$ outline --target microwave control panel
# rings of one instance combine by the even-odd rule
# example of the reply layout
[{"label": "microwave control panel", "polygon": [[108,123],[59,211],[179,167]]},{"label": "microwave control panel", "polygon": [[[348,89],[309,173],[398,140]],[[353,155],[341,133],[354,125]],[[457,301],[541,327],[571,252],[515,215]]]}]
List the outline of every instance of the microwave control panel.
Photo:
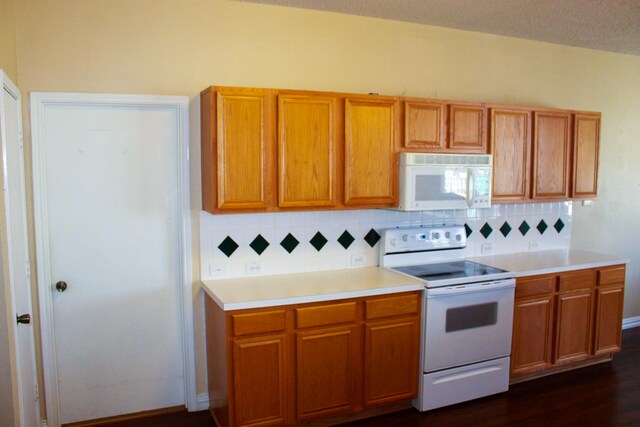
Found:
[{"label": "microwave control panel", "polygon": [[470,208],[487,208],[491,207],[491,168],[477,168],[472,171],[472,178],[473,186],[471,198]]}]

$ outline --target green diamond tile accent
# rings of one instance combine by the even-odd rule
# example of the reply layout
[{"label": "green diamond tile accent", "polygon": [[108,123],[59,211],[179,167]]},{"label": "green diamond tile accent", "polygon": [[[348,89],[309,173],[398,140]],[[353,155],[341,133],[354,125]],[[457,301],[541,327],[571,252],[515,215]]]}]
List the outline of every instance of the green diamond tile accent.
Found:
[{"label": "green diamond tile accent", "polygon": [[317,232],[309,242],[318,252],[324,247],[327,242],[327,239],[319,232]]},{"label": "green diamond tile accent", "polygon": [[269,242],[260,234],[258,234],[250,244],[250,247],[260,256],[269,245]]},{"label": "green diamond tile accent", "polygon": [[508,236],[512,229],[510,225],[505,221],[503,225],[499,229],[503,236],[506,237]]},{"label": "green diamond tile accent", "polygon": [[488,223],[485,223],[481,229],[480,228],[480,232],[485,238],[485,239],[489,237],[492,234],[493,230]]},{"label": "green diamond tile accent", "polygon": [[546,230],[547,230],[548,226],[544,220],[540,220],[540,221],[536,227],[540,234],[543,235]]},{"label": "green diamond tile accent", "polygon": [[291,233],[288,233],[285,237],[280,243],[280,244],[288,253],[292,253],[294,249],[298,246],[299,242]]},{"label": "green diamond tile accent", "polygon": [[369,247],[374,247],[379,240],[380,240],[381,237],[373,228],[369,230],[369,232],[364,236],[364,240],[371,246]]},{"label": "green diamond tile accent", "polygon": [[530,228],[529,224],[525,221],[523,219],[523,221],[518,228],[523,237],[524,236],[529,232]]},{"label": "green diamond tile accent", "polygon": [[355,239],[346,229],[337,240],[340,244],[345,250],[349,248],[351,244],[355,241]]},{"label": "green diamond tile accent", "polygon": [[231,257],[232,254],[236,251],[239,246],[230,236],[227,236],[221,243],[218,247],[218,249],[222,251],[227,257]]}]

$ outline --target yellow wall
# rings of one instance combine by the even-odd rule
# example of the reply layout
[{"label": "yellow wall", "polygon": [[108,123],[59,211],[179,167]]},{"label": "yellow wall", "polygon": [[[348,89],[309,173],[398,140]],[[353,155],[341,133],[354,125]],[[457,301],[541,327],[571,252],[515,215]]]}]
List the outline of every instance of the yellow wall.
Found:
[{"label": "yellow wall", "polygon": [[[621,254],[631,258],[624,317],[640,316],[640,277],[638,244],[625,238],[640,235],[640,221],[634,220],[640,204],[636,199],[640,174],[636,160],[640,154],[640,57],[595,51],[489,35],[367,18],[221,0],[23,0],[18,3],[18,67],[23,94],[33,91],[101,92],[186,95],[191,97],[192,190],[196,209],[199,205],[199,91],[212,84],[390,94],[509,103],[601,111],[603,115],[599,198],[594,207],[584,208],[574,203],[573,240],[575,247]],[[203,334],[197,326],[198,377],[203,377]],[[197,390],[203,393],[205,385],[200,379]],[[196,324],[200,325],[201,313],[196,309]]]},{"label": "yellow wall", "polygon": [[0,0],[0,67],[9,77],[17,85],[16,43],[16,0]]}]

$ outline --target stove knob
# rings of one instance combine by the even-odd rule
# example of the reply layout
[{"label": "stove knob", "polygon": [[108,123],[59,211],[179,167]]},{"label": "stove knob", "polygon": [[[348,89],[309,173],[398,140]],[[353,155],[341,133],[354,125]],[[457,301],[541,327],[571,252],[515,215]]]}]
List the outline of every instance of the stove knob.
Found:
[{"label": "stove knob", "polygon": [[402,237],[402,241],[407,242],[408,240],[408,234],[403,234]]},{"label": "stove knob", "polygon": [[445,232],[445,237],[446,239],[450,239],[450,232],[446,231],[448,232]]},{"label": "stove knob", "polygon": [[432,238],[435,240],[439,240],[440,238],[440,234],[439,232],[435,232],[432,234]]},{"label": "stove knob", "polygon": [[456,241],[460,242],[462,240],[462,236],[459,234],[457,234],[455,238],[456,240]]},{"label": "stove knob", "polygon": [[390,239],[390,245],[392,246],[396,246],[397,244],[397,239],[393,238],[394,239]]}]

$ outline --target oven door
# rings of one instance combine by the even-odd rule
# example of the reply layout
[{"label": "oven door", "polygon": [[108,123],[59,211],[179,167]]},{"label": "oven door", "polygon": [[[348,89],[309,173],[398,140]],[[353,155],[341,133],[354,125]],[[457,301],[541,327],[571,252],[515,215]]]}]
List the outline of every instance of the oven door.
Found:
[{"label": "oven door", "polygon": [[452,286],[426,290],[425,327],[424,371],[428,372],[508,356],[511,351],[511,344],[515,283],[514,279],[503,280],[457,286]]}]

